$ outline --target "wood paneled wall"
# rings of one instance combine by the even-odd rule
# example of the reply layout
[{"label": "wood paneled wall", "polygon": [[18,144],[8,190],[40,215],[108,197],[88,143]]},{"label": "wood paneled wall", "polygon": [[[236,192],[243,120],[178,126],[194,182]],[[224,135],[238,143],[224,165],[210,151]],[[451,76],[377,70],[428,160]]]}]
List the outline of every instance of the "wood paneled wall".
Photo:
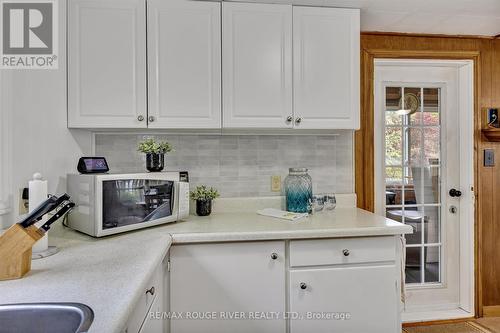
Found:
[{"label": "wood paneled wall", "polygon": [[[481,134],[481,110],[486,107],[496,106],[500,107],[500,40],[491,38],[475,37],[431,36],[406,35],[402,34],[362,33],[361,42],[361,128],[355,135],[356,190],[359,207],[372,211],[374,210],[374,185],[373,106],[373,58],[417,58],[440,59],[472,59],[475,63],[475,170],[476,220],[469,223],[475,223],[476,236],[476,313],[480,316],[494,314],[500,315],[500,143],[488,142]],[[495,167],[483,167],[483,150],[487,148],[495,149],[496,163]]]}]

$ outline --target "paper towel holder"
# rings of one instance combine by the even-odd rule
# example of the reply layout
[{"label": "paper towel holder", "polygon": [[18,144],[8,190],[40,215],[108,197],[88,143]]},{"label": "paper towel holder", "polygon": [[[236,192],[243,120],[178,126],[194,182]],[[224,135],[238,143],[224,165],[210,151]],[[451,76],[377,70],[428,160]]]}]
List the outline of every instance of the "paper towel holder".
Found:
[{"label": "paper towel holder", "polygon": [[[41,173],[35,172],[32,177],[32,179],[29,183],[27,199],[28,199],[28,203],[33,203],[32,198],[30,198],[32,194],[31,191],[34,189],[31,187],[39,186],[41,185],[43,189],[43,193],[38,193],[38,197],[35,203],[32,205],[36,207],[40,202],[44,200],[48,197],[47,186],[47,181],[43,179]],[[40,240],[40,242],[45,242],[46,245],[42,247],[42,250],[37,250],[36,246],[33,247],[31,255],[32,260],[44,258],[48,257],[55,254],[59,252],[59,249],[55,246],[48,246],[48,234],[44,234],[45,240]],[[28,205],[28,210],[34,209]],[[37,224],[43,224],[42,222]]]}]

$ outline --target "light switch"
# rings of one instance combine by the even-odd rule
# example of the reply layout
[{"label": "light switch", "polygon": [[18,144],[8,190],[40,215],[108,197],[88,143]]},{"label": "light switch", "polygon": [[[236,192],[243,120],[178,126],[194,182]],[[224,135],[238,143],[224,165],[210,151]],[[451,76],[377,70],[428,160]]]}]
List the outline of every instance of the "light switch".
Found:
[{"label": "light switch", "polygon": [[271,191],[274,192],[281,192],[281,176],[277,175],[273,175],[275,176],[271,176]]},{"label": "light switch", "polygon": [[492,149],[485,149],[484,152],[484,166],[487,167],[491,167],[495,166],[494,155],[494,150]]}]

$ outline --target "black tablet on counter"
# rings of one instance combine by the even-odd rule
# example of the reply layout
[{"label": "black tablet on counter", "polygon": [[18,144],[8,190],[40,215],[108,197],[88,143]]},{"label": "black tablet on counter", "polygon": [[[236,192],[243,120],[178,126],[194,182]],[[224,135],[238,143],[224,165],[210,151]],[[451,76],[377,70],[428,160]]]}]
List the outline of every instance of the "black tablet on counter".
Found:
[{"label": "black tablet on counter", "polygon": [[109,169],[106,159],[103,157],[81,157],[78,163],[77,170],[82,174],[108,173]]}]

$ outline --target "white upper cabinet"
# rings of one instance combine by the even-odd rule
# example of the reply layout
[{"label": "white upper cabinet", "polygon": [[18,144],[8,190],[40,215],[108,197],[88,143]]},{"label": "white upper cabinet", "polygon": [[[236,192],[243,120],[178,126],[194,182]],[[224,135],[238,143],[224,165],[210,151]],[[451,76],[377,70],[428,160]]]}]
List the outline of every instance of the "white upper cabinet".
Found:
[{"label": "white upper cabinet", "polygon": [[148,94],[149,108],[148,127],[153,128],[221,128],[221,22],[220,3],[214,2],[157,0],[148,0]]},{"label": "white upper cabinet", "polygon": [[146,86],[146,5],[144,0],[69,0],[68,8],[68,127],[79,128],[143,128],[147,127]]},{"label": "white upper cabinet", "polygon": [[174,0],[68,0],[68,128],[234,129],[359,129],[360,41],[359,10],[318,7],[303,7],[284,4]]},{"label": "white upper cabinet", "polygon": [[227,128],[283,128],[292,127],[292,120],[287,121],[287,117],[292,117],[292,6],[287,5],[233,3],[223,3],[222,43],[223,47],[223,126]]},{"label": "white upper cabinet", "polygon": [[359,114],[360,64],[359,60],[360,48],[360,32],[359,9],[300,7],[293,7],[294,54],[294,107],[295,127],[303,129],[359,129]]}]

